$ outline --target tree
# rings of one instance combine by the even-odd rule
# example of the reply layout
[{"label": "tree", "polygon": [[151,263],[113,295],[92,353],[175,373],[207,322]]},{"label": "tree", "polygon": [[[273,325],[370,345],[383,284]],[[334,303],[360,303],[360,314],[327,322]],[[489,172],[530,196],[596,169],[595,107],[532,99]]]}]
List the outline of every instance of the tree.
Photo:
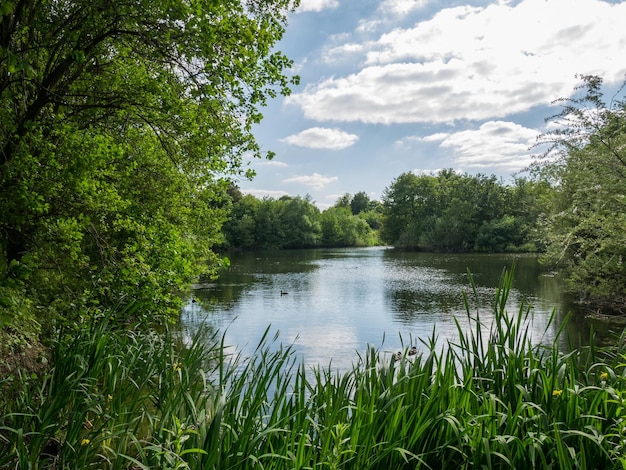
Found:
[{"label": "tree", "polygon": [[253,249],[259,247],[259,242],[257,236],[257,229],[256,224],[260,205],[260,201],[252,195],[248,194],[241,197],[233,206],[228,219],[223,226],[222,230],[225,236],[228,247],[233,247],[243,249]]},{"label": "tree", "polygon": [[365,192],[362,191],[355,194],[351,200],[350,205],[351,211],[353,215],[357,215],[367,210],[370,202],[370,198],[368,196]]},{"label": "tree", "polygon": [[319,219],[319,210],[312,202],[310,196],[303,197],[305,198],[284,196],[279,201],[280,223],[284,237],[282,247],[289,248],[298,248],[313,247],[318,244],[321,230]]},{"label": "tree", "polygon": [[540,173],[550,175],[558,185],[553,211],[546,221],[547,251],[544,261],[561,269],[569,282],[571,290],[578,293],[581,299],[595,305],[623,311],[626,307],[626,233],[624,229],[626,225],[626,102],[616,97],[608,107],[602,96],[602,78],[595,76],[583,76],[579,90],[583,90],[583,96],[558,101],[563,104],[562,112],[550,119],[560,127],[544,136],[541,142],[551,144],[545,156],[551,158],[540,165]]},{"label": "tree", "polygon": [[504,215],[504,198],[505,190],[503,186],[499,184],[495,176],[488,177],[482,174],[474,175],[461,175],[445,170],[438,175],[439,201],[439,207],[436,218],[422,240],[423,245],[428,248],[440,251],[470,251],[476,249],[476,240],[482,226]]},{"label": "tree", "polygon": [[[529,200],[533,195],[517,191],[517,201],[528,205],[520,208],[507,207],[507,203],[512,201],[512,189],[504,186],[494,176],[458,174],[451,170],[442,170],[437,176],[425,175],[403,174],[385,191],[384,199],[382,235],[383,240],[398,247],[413,248],[434,251],[496,251],[529,249],[534,246],[529,237],[537,235],[533,230],[538,216],[537,204]],[[525,189],[544,188],[539,183],[535,186],[526,186]]]},{"label": "tree", "polygon": [[346,221],[351,215],[350,211],[345,207],[332,206],[321,213],[321,244],[324,246],[338,247],[339,246],[347,246],[345,234],[346,226]]},{"label": "tree", "polygon": [[344,195],[337,199],[337,200],[334,205],[336,207],[341,207],[350,208],[351,195],[349,193],[345,193]]},{"label": "tree", "polygon": [[428,225],[437,205],[436,194],[436,178],[425,175],[418,176],[412,173],[404,173],[394,180],[390,186],[383,193],[384,221],[381,236],[385,242],[402,247],[418,247],[420,238]]},{"label": "tree", "polygon": [[332,206],[321,213],[321,225],[322,235],[321,244],[325,246],[341,247],[342,246],[367,246],[371,245],[374,238],[371,228],[365,219],[359,216],[353,215],[349,208],[344,207]]},{"label": "tree", "polygon": [[5,317],[25,306],[34,311],[39,305],[66,318],[84,306],[96,307],[116,302],[122,297],[143,299],[147,312],[176,311],[175,290],[184,287],[201,270],[210,272],[220,264],[209,248],[221,238],[219,230],[229,206],[228,179],[233,175],[252,176],[242,165],[242,155],[263,156],[250,130],[262,117],[259,109],[279,93],[286,94],[297,79],[284,75],[292,63],[282,54],[271,49],[284,33],[287,12],[297,4],[288,0],[199,2],[139,0],[28,0],[2,3],[0,27],[0,300]]},{"label": "tree", "polygon": [[273,249],[282,247],[284,242],[285,236],[284,230],[281,223],[281,216],[277,200],[267,197],[262,200],[257,213],[256,222],[257,247],[265,249]]}]

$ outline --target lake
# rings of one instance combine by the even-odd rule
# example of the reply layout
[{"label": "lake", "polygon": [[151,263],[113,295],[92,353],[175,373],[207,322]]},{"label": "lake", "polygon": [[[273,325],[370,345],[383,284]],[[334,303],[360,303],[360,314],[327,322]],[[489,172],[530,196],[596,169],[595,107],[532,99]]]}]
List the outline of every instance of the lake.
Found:
[{"label": "lake", "polygon": [[[533,343],[551,345],[562,320],[575,306],[562,299],[560,280],[545,273],[534,255],[409,253],[381,247],[368,248],[324,249],[239,253],[230,255],[231,265],[215,282],[194,286],[193,296],[181,311],[181,324],[185,335],[192,335],[202,324],[225,333],[226,343],[245,354],[252,354],[264,332],[270,326],[271,336],[278,331],[280,343],[291,344],[307,365],[320,365],[345,370],[371,345],[388,354],[416,345],[422,351],[435,331],[437,349],[459,336],[456,321],[465,329],[469,327],[462,293],[467,291],[473,313],[479,312],[483,321],[490,323],[493,296],[503,270],[515,265],[514,282],[507,309],[513,315],[523,305],[529,305],[533,315],[529,324]],[[568,333],[579,343],[584,343],[589,334],[590,322],[578,314],[569,322]],[[475,298],[470,285],[468,268],[477,286]],[[609,336],[610,326],[602,325],[598,328]],[[555,322],[548,322],[555,308]],[[563,339],[560,346],[567,347],[567,341]]]}]

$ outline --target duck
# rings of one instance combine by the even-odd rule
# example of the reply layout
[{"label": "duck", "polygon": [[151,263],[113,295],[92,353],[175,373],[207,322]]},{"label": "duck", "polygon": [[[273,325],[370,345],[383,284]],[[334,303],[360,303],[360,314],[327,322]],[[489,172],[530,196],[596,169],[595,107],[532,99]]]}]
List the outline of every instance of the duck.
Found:
[{"label": "duck", "polygon": [[281,290],[280,289],[280,293],[281,297],[283,295],[287,295],[288,293],[288,292]]},{"label": "duck", "polygon": [[410,356],[416,355],[417,353],[417,348],[414,346],[412,346],[409,351],[408,354]]},{"label": "duck", "polygon": [[402,353],[403,352],[399,351],[395,354],[395,359],[396,361],[400,361],[402,358]]}]

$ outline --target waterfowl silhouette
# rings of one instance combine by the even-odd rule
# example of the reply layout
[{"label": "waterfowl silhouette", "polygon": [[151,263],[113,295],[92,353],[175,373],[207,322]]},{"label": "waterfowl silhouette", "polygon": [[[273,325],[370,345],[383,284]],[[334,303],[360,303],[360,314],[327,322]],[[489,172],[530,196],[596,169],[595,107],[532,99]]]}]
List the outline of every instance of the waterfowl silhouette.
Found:
[{"label": "waterfowl silhouette", "polygon": [[281,290],[280,293],[281,297],[283,295],[287,295],[288,293],[288,292]]}]

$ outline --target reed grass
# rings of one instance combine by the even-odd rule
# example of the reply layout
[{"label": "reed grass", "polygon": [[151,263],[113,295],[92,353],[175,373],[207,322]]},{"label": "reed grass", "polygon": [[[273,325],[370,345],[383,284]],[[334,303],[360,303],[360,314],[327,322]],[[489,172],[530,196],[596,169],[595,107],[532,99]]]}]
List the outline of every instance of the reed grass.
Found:
[{"label": "reed grass", "polygon": [[267,469],[540,468],[626,468],[626,355],[621,337],[612,348],[559,351],[558,338],[548,347],[531,343],[529,323],[533,314],[526,305],[511,314],[505,310],[514,275],[505,271],[497,288],[488,324],[471,296],[465,296],[469,330],[457,323],[458,339],[437,350],[436,332],[424,341],[424,352],[415,356],[404,355],[399,360],[376,347],[365,351],[347,373],[320,366],[311,369],[299,362],[292,347],[281,345],[268,329],[253,356],[229,355],[223,337],[199,335],[182,347],[173,334],[119,329],[108,316],[68,337],[59,337],[53,357],[54,368],[44,377],[21,377],[20,388],[0,401],[0,468],[226,469],[251,468]]}]

